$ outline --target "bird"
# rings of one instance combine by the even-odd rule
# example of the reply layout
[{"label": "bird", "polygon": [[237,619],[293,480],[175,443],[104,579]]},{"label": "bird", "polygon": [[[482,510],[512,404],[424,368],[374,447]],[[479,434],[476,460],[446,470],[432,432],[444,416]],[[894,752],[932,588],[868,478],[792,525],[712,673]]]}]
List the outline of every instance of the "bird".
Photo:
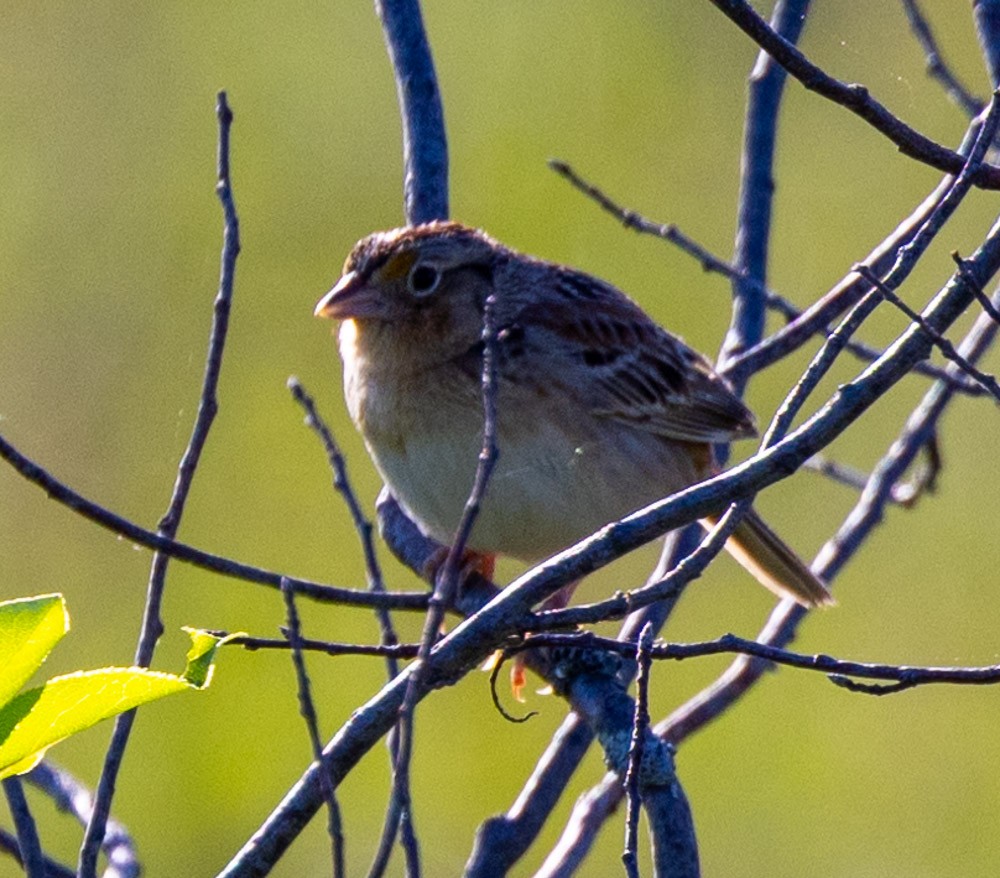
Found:
[{"label": "bird", "polygon": [[[425,534],[446,545],[452,542],[472,486],[483,436],[483,320],[487,299],[491,297],[496,377],[496,439],[499,455],[467,545],[469,563],[490,577],[497,554],[536,564],[635,511],[712,476],[717,470],[712,445],[756,436],[755,417],[705,357],[659,325],[620,289],[587,273],[517,252],[477,229],[452,221],[436,221],[374,233],[360,240],[348,255],[339,281],[316,305],[314,315],[338,321],[346,405],[380,476],[403,509]],[[727,541],[726,548],[764,587],[807,608],[833,603],[827,587],[751,508]]]}]

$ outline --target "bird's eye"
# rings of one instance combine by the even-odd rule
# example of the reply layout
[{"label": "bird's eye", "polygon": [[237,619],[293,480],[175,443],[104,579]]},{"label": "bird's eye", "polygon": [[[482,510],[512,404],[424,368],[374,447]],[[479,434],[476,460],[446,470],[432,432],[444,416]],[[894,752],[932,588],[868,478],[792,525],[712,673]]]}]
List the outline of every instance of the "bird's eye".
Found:
[{"label": "bird's eye", "polygon": [[440,272],[434,266],[424,263],[418,263],[411,271],[408,279],[411,292],[418,296],[427,296],[435,290],[440,280]]}]

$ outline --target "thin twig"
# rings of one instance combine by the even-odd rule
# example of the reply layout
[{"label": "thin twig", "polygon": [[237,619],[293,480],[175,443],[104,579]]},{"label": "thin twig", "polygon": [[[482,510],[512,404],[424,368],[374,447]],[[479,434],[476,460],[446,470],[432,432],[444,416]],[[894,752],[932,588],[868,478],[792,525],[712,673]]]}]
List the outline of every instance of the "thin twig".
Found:
[{"label": "thin twig", "polygon": [[630,592],[619,592],[611,598],[590,604],[583,604],[562,609],[542,610],[525,622],[524,631],[544,631],[575,625],[591,624],[620,618],[664,600],[673,600],[685,586],[700,576],[720,552],[750,507],[750,500],[746,499],[730,506],[696,548],[686,555],[660,578]]},{"label": "thin twig", "polygon": [[[860,662],[835,658],[828,655],[806,655],[789,651],[758,640],[749,640],[730,633],[713,640],[693,643],[658,643],[647,649],[650,659],[679,661],[700,657],[737,653],[796,668],[856,678],[887,680],[917,685],[937,683],[977,685],[992,685],[1000,682],[1000,665],[973,667],[927,667]],[[506,648],[505,653],[512,654],[531,649],[559,647],[603,651],[629,658],[636,654],[636,645],[586,632],[568,633],[551,633],[546,626],[539,633]],[[378,656],[385,648],[363,645],[329,644],[300,640],[302,647],[338,654]],[[398,647],[411,655],[420,647],[414,643]],[[240,643],[240,637],[231,642]],[[267,647],[271,642],[262,642]],[[282,642],[273,642],[277,647]]]},{"label": "thin twig", "polygon": [[45,860],[35,822],[25,797],[21,780],[17,775],[3,779],[2,785],[16,829],[19,858],[27,878],[46,878]]},{"label": "thin twig", "polygon": [[901,0],[911,28],[925,54],[927,71],[929,75],[940,83],[948,97],[970,117],[975,117],[984,108],[984,102],[967,90],[943,59],[936,40],[926,19],[916,0]]},{"label": "thin twig", "polygon": [[[773,174],[779,112],[787,76],[785,70],[765,51],[760,51],[749,77],[747,106],[745,116],[733,263],[739,275],[732,283],[732,311],[730,324],[718,357],[718,368],[724,371],[732,359],[761,341],[765,327],[765,301],[762,289],[766,288],[766,274],[771,231],[771,210],[775,188]],[[809,7],[809,0],[780,0],[775,4],[769,29],[792,47],[797,42],[804,27]],[[743,395],[750,374],[736,370],[729,378],[737,393]],[[722,464],[728,458],[728,447],[717,447],[717,454]]]},{"label": "thin twig", "polygon": [[[868,89],[861,85],[844,83],[830,76],[806,58],[802,52],[775,32],[759,14],[744,0],[710,0],[716,7],[808,89],[842,106],[862,118],[896,145],[902,153],[921,162],[952,174],[959,173],[966,161],[960,154],[944,147],[902,122],[883,105],[870,96]],[[984,163],[974,174],[973,185],[987,189],[1000,189],[1000,168]]]},{"label": "thin twig", "polygon": [[416,665],[409,680],[399,719],[398,751],[394,767],[393,796],[404,811],[410,808],[409,781],[409,765],[412,753],[413,729],[413,713],[422,683],[422,670],[439,635],[442,622],[459,586],[461,562],[499,453],[496,441],[497,376],[496,371],[496,332],[493,319],[494,302],[491,295],[484,303],[482,337],[483,346],[482,367],[483,437],[474,481],[454,538],[444,562],[437,574],[425,621]]},{"label": "thin twig", "polygon": [[[51,859],[43,853],[42,858],[44,869],[43,878],[76,878],[76,871]],[[19,844],[17,837],[0,828],[0,850],[13,858],[18,864],[22,866]]]},{"label": "thin twig", "polygon": [[[937,420],[955,389],[947,382],[938,382],[927,394],[900,441],[895,444],[891,458],[872,475],[882,489],[867,490],[839,534],[825,546],[811,567],[825,581],[830,582],[851,556],[875,521],[880,520],[885,499],[921,448],[926,447]],[[770,665],[763,660],[741,655],[717,680],[656,726],[657,736],[677,744],[725,711],[754,685]],[[559,864],[579,863],[605,820],[609,817],[621,799],[621,782],[611,773],[577,803],[558,844],[538,874],[547,878],[569,874]],[[955,308],[947,311],[955,317],[965,308],[958,300],[973,301],[973,285],[981,286],[993,272],[981,273],[982,263],[971,261],[964,272],[957,272],[930,309],[936,326],[943,327],[947,321],[939,321],[947,298],[956,293]],[[756,640],[780,648],[791,641],[806,614],[804,609],[787,600],[777,606]],[[972,363],[986,349],[998,327],[987,315],[981,315],[959,350]],[[878,372],[900,355],[901,346],[916,342],[911,331],[906,340],[889,351],[873,371]],[[999,242],[1000,229],[998,222],[991,230],[985,245]],[[871,371],[854,383],[865,383],[873,376]],[[993,300],[1000,306],[1000,291]],[[813,420],[823,420],[822,412]]]},{"label": "thin twig", "polygon": [[[301,624],[295,601],[294,590],[285,582],[281,589],[286,608],[287,624],[285,631],[297,680],[297,688],[301,714],[306,724],[314,759],[322,769],[323,759],[322,744],[319,731],[317,714],[311,692],[310,683],[301,646]],[[328,832],[331,838],[333,871],[334,878],[341,878],[345,873],[344,841],[341,814],[332,781],[326,771],[320,770],[320,783],[328,811]]]},{"label": "thin twig", "polygon": [[876,696],[894,694],[914,688],[919,684],[915,681],[908,679],[893,683],[882,684],[878,683],[863,683],[844,676],[834,674],[829,677],[830,682],[848,691]]},{"label": "thin twig", "polygon": [[[973,179],[993,139],[1000,116],[1000,100],[995,93],[986,113],[974,122],[971,129],[976,133],[966,164],[908,243],[898,250],[895,261],[881,282],[888,291],[896,290],[909,275],[938,233],[971,189]],[[786,434],[805,401],[829,370],[846,341],[876,309],[885,293],[876,290],[874,282],[877,278],[868,266],[856,265],[853,270],[863,279],[870,290],[851,310],[813,359],[800,379],[783,401],[762,440],[765,448]],[[967,280],[965,287],[971,292],[975,288]],[[932,327],[925,320],[924,332]]]},{"label": "thin twig", "polygon": [[627,804],[625,843],[622,859],[628,878],[639,878],[638,857],[638,829],[640,810],[640,777],[645,737],[650,720],[648,708],[649,680],[651,660],[649,651],[653,641],[653,628],[648,623],[642,631],[635,648],[637,666],[635,711],[628,757],[628,764],[623,783]]},{"label": "thin twig", "polygon": [[[719,274],[731,280],[747,285],[764,298],[767,307],[779,314],[788,321],[795,321],[802,317],[804,312],[783,296],[743,273],[735,266],[713,253],[682,231],[674,223],[664,224],[651,220],[611,199],[603,190],[583,178],[567,162],[551,159],[548,163],[551,168],[627,227],[641,234],[647,234],[669,242],[697,260],[705,271]],[[874,362],[884,352],[854,340],[846,342],[845,350],[864,362]],[[955,380],[944,368],[931,363],[922,362],[914,369],[915,373],[936,379]],[[964,393],[976,396],[985,393],[980,386],[959,377],[958,389]],[[827,337],[832,330],[827,323],[810,322],[807,332]]]},{"label": "thin twig", "polygon": [[[223,209],[223,239],[219,285],[213,308],[213,317],[205,369],[195,422],[189,442],[180,463],[172,496],[166,512],[159,522],[158,534],[169,539],[176,536],[193,479],[218,408],[217,390],[228,327],[236,264],[240,248],[239,227],[230,181],[230,131],[233,118],[225,91],[220,91],[217,97],[218,138],[216,191]],[[82,878],[95,878],[98,855],[110,810],[118,774],[137,711],[131,710],[117,717],[95,797],[93,815],[85,833],[78,866]],[[169,556],[157,551],[152,560],[143,619],[135,656],[136,666],[148,667],[164,627],[160,615]]]},{"label": "thin twig", "polygon": [[[419,644],[398,643],[393,645],[357,644],[326,641],[299,637],[298,648],[305,651],[320,652],[334,657],[347,656],[361,656],[403,659],[415,658],[419,649]],[[287,638],[263,638],[247,636],[237,636],[226,640],[226,647],[241,646],[249,651],[264,650],[274,650],[285,651],[291,648]],[[213,631],[214,635],[227,636],[225,632]]]},{"label": "thin twig", "polygon": [[970,285],[980,306],[987,315],[995,322],[1000,324],[1000,312],[983,290],[976,282],[974,277],[966,276],[965,270],[965,261],[957,251],[953,251],[951,255],[960,272],[966,277],[966,280]]},{"label": "thin twig", "polygon": [[[828,583],[834,578],[859,548],[865,537],[882,517],[884,506],[892,489],[933,435],[938,421],[955,393],[947,383],[941,382],[930,389],[911,416],[902,434],[874,471],[862,496],[836,535],[821,550],[812,566]],[[710,686],[676,711],[656,728],[658,732],[674,742],[682,740],[717,716],[719,711],[741,697],[763,675],[766,665],[748,658],[740,658]],[[801,609],[785,602],[777,608],[757,637],[757,641],[779,647],[791,642],[804,615]],[[994,339],[998,326],[986,315],[982,313],[958,349],[967,360],[974,362],[984,353]],[[1000,291],[994,300],[1000,303]],[[956,279],[965,284],[960,274]]]},{"label": "thin twig", "polygon": [[933,330],[922,316],[911,308],[883,282],[871,273],[867,266],[854,266],[871,282],[882,297],[908,317],[911,321],[926,332],[943,355],[963,372],[982,386],[1000,402],[1000,386],[995,377],[977,369],[960,356],[955,347],[949,340]]},{"label": "thin twig", "polygon": [[973,0],[973,9],[977,35],[984,58],[991,83],[994,88],[1000,87],[1000,2],[996,0]]},{"label": "thin twig", "polygon": [[[732,634],[726,634],[714,640],[689,643],[657,643],[649,645],[648,656],[651,661],[680,661],[723,654],[736,654],[748,656],[778,665],[843,677],[904,683],[909,687],[933,684],[966,685],[1000,685],[1000,664],[971,667],[949,666],[917,666],[859,662],[837,658],[823,654],[808,655],[787,650],[759,640],[751,640]],[[541,647],[594,649],[625,656],[634,654],[635,646],[588,632],[539,634],[507,651],[514,653],[524,649]]]},{"label": "thin twig", "polygon": [[[403,132],[404,176],[404,209],[407,222],[412,225],[449,217],[449,161],[443,109],[435,70],[418,0],[375,0],[375,8],[382,24],[384,37],[394,73]],[[369,874],[370,878],[381,878],[387,866],[397,827],[401,826],[407,875],[413,878],[420,873],[419,850],[407,793],[407,800],[404,804],[394,793],[391,797],[380,844]],[[388,742],[393,765],[397,766],[409,759],[402,746],[409,747],[406,718],[409,711],[403,709],[399,726],[390,734]]]},{"label": "thin twig", "polygon": [[[930,389],[912,413],[900,435],[874,469],[870,480],[858,502],[838,532],[823,548],[817,558],[817,563],[833,573],[837,572],[857,550],[864,538],[881,518],[887,496],[921,451],[929,448],[934,454],[938,421],[955,395],[948,385],[940,382]],[[959,347],[959,354],[971,364],[981,358],[993,342],[1000,327],[986,314],[980,314]],[[994,296],[994,301],[1000,304],[1000,289]],[[959,367],[950,365],[956,372]]]},{"label": "thin twig", "polygon": [[[926,464],[911,480],[898,482],[893,485],[888,499],[891,503],[908,508],[912,507],[926,492],[933,492],[941,467],[940,455],[935,436],[925,447],[927,458]],[[834,481],[860,491],[864,490],[871,478],[870,474],[830,459],[820,453],[806,460],[801,469],[818,473]]]},{"label": "thin twig", "polygon": [[[386,592],[373,538],[373,526],[365,515],[349,478],[346,461],[327,423],[320,417],[313,398],[296,378],[292,376],[287,383],[294,399],[306,413],[306,425],[316,433],[323,445],[332,471],[334,488],[341,494],[347,506],[362,547],[369,591],[382,594]],[[393,626],[391,616],[385,607],[375,607],[376,615],[380,628],[380,644],[390,646],[399,642]],[[390,654],[387,658],[387,672],[390,679],[398,674],[398,665]]]},{"label": "thin twig", "polygon": [[[852,271],[805,311],[802,315],[764,339],[757,345],[734,359],[725,371],[744,371],[752,373],[763,370],[798,349],[818,333],[827,333],[831,324],[859,302],[872,288],[858,273]],[[924,226],[954,182],[954,176],[948,175],[942,179],[927,197],[886,237],[876,245],[862,261],[881,277],[888,272],[895,262],[901,249],[911,242],[918,230]],[[968,128],[959,147],[959,154],[968,155],[980,128],[974,122]]]},{"label": "thin twig", "polygon": [[[712,684],[673,713],[658,730],[676,741],[710,721],[754,684],[762,672],[762,668],[738,661]],[[891,476],[882,482],[884,489],[882,501],[869,506],[868,491],[862,497],[858,507],[867,508],[871,514],[864,523],[849,517],[835,546],[827,545],[814,562],[813,569],[827,582],[831,582],[841,567],[860,544],[880,516],[884,501],[918,452],[920,446],[913,445],[903,465],[894,468]],[[961,174],[937,207],[926,219],[907,247],[902,250],[887,278],[907,273],[910,261],[939,224],[935,217],[947,200],[954,207],[968,181],[960,188]],[[774,613],[757,639],[781,646],[789,643],[805,613],[785,602]],[[945,324],[936,322],[940,307],[951,292],[959,293],[966,302],[974,299],[973,284],[981,286],[980,276],[970,263],[965,274],[957,273],[929,308],[926,317],[935,316],[932,325],[943,330]],[[787,429],[796,408],[795,395],[808,389],[808,371],[771,424],[769,436],[779,436]],[[970,151],[970,164],[984,150],[993,136],[998,102],[995,98]],[[821,350],[809,368],[822,369],[826,354]],[[900,341],[888,351],[882,362],[892,359],[906,341]],[[948,385],[942,382],[934,385],[927,395],[937,394]],[[912,326],[902,337],[912,342],[915,332],[923,332]],[[1000,229],[995,225],[986,241],[994,240]],[[925,334],[925,357],[931,342]],[[948,390],[947,397],[951,397],[954,391]],[[877,364],[865,374],[870,375]],[[924,445],[929,436],[922,437]]]},{"label": "thin twig", "polygon": [[[314,400],[295,377],[289,379],[288,386],[294,398],[306,412],[306,423],[320,438],[332,469],[335,489],[343,496],[362,545],[369,590],[375,593],[385,593],[385,588],[375,549],[372,524],[365,515],[349,480],[346,462],[329,427],[319,415]],[[384,829],[369,872],[369,878],[380,878],[387,867],[399,828],[400,820],[406,821],[403,829],[404,839],[416,839],[409,823],[409,812],[400,812],[394,799],[390,799],[389,812],[384,822]],[[376,607],[381,645],[392,647],[399,643],[388,608]],[[388,679],[393,679],[399,674],[398,651],[384,652]],[[387,739],[390,763],[394,765],[398,755],[397,732],[391,732]],[[415,840],[408,847],[415,850]]]},{"label": "thin twig", "polygon": [[212,554],[146,529],[86,498],[56,478],[0,436],[0,456],[28,481],[42,488],[51,498],[85,518],[131,542],[164,554],[174,559],[236,579],[280,589],[282,579],[287,578],[297,594],[319,601],[369,608],[376,607],[425,611],[428,603],[428,595],[423,592],[387,592],[383,594],[332,586],[292,577]]},{"label": "thin twig", "polygon": [[[672,243],[699,263],[704,271],[717,273],[732,280],[743,278],[738,268],[714,254],[685,233],[675,223],[661,223],[651,220],[634,210],[623,206],[606,194],[602,189],[586,180],[567,162],[557,159],[549,159],[547,165],[554,171],[629,229],[641,234],[647,234]],[[790,302],[751,278],[746,278],[766,299],[768,305],[786,316],[793,316],[799,313]]]},{"label": "thin twig", "polygon": [[[84,827],[89,823],[93,809],[93,796],[90,790],[66,771],[44,760],[24,776],[26,780],[39,790],[52,799],[58,809],[70,814]],[[138,878],[142,870],[138,859],[136,845],[123,824],[112,818],[107,821],[102,848],[109,864],[104,878]]]}]

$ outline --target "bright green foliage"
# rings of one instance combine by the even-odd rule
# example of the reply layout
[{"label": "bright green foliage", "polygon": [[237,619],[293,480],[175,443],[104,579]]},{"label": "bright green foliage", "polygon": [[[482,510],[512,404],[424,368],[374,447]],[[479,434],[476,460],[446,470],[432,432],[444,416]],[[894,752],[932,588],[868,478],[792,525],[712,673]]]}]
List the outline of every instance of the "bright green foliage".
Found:
[{"label": "bright green foliage", "polygon": [[15,694],[40,666],[54,646],[69,629],[69,618],[61,595],[55,594],[0,603],[0,778],[29,771],[52,745],[102,720],[175,692],[205,688],[211,680],[215,650],[224,640],[199,630],[186,629],[193,640],[184,674],[179,676],[140,668],[106,668],[58,676],[38,687]]},{"label": "bright green foliage", "polygon": [[43,662],[53,647],[69,629],[69,618],[61,595],[51,594],[0,603],[0,704],[7,704]]}]

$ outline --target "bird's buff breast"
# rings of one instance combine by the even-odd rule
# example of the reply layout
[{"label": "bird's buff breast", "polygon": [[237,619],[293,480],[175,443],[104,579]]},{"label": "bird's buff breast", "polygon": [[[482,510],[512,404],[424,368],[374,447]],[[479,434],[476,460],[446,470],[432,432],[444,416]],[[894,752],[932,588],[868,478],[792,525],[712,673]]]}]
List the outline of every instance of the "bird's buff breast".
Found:
[{"label": "bird's buff breast", "polygon": [[[560,411],[558,400],[525,401],[500,394],[498,401],[498,459],[470,540],[470,547],[480,552],[501,553],[534,563],[587,536],[598,528],[693,482],[694,472],[676,470],[677,460],[688,461],[665,441],[636,429],[609,428],[608,422]],[[359,357],[345,357],[345,391],[351,414],[384,481],[402,506],[426,533],[447,545],[453,538],[473,483],[483,432],[482,410],[477,394],[444,386],[431,375],[380,376]]]}]

